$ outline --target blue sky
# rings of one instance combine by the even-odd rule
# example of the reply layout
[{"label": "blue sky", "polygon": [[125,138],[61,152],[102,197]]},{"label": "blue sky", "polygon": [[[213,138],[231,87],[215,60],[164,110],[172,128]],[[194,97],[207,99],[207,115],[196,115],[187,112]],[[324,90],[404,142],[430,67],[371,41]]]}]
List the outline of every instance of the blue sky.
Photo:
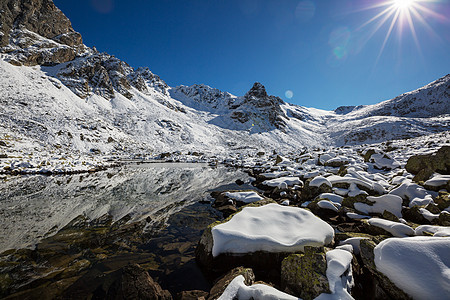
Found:
[{"label": "blue sky", "polygon": [[[116,56],[134,67],[147,66],[171,86],[198,84],[202,83],[239,96],[245,94],[256,80],[263,83],[269,94],[280,96],[287,102],[305,106],[332,110],[341,105],[371,104],[392,98],[402,93],[413,90],[450,73],[450,20],[450,0],[433,1],[419,0],[388,1],[382,0],[160,0],[136,0],[132,1],[114,0],[80,0],[76,1],[54,0],[55,4],[71,19],[73,27],[82,34],[85,44]],[[392,15],[385,14],[367,25],[363,25],[386,8],[391,8]],[[388,39],[386,38],[397,11],[398,18]],[[408,13],[414,26],[414,32],[408,22]],[[369,10],[369,6],[387,4]],[[375,30],[386,15],[386,21]]]}]

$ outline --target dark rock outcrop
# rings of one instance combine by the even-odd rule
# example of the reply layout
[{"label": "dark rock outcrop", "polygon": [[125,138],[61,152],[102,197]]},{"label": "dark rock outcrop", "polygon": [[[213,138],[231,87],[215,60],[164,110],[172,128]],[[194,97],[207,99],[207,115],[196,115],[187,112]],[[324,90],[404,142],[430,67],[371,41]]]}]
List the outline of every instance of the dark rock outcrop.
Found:
[{"label": "dark rock outcrop", "polygon": [[130,299],[142,300],[146,299],[151,300],[171,300],[172,296],[167,290],[163,290],[150,276],[143,268],[136,264],[132,264],[125,267],[118,271],[120,273],[120,277],[112,284],[107,293],[106,298],[111,300]]},{"label": "dark rock outcrop", "polygon": [[51,0],[9,0],[0,2],[0,48],[1,52],[9,54],[6,60],[15,65],[51,65],[65,62],[73,60],[76,56],[87,51],[87,47],[83,45],[81,34],[74,31],[68,18],[55,6]]},{"label": "dark rock outcrop", "polygon": [[405,169],[409,172],[416,175],[413,180],[416,182],[425,181],[435,172],[443,174],[450,174],[450,146],[442,146],[435,154],[419,155],[413,156],[408,159]]},{"label": "dark rock outcrop", "polygon": [[70,21],[54,4],[51,0],[8,0],[0,2],[0,29],[3,33],[0,37],[0,47],[8,46],[10,35],[10,31],[21,26],[46,38],[53,40],[58,43],[70,46],[82,45],[82,38],[80,34],[74,31]]}]

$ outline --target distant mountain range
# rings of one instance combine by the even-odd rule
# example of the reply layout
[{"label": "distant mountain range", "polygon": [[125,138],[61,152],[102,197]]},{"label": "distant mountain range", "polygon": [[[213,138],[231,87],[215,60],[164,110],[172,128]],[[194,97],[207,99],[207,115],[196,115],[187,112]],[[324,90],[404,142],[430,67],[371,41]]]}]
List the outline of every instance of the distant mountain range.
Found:
[{"label": "distant mountain range", "polygon": [[448,130],[450,126],[450,74],[419,89],[375,105],[338,107],[334,112],[288,104],[278,97],[268,95],[262,83],[255,83],[244,96],[239,97],[204,85],[169,87],[163,80],[146,68],[135,69],[115,57],[84,45],[80,34],[74,31],[70,22],[51,0],[8,0],[0,2],[0,139],[8,140],[9,152],[26,153],[36,151],[53,152],[101,153],[108,155],[156,154],[177,151],[196,151],[217,155],[234,152],[279,151],[297,151],[304,147],[321,147],[380,142],[393,139],[404,139]]}]

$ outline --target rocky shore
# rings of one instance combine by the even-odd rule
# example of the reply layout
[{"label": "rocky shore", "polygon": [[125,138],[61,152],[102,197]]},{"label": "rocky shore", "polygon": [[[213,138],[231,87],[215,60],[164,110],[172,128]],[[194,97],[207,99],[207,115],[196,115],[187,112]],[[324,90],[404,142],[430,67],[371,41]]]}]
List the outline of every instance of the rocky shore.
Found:
[{"label": "rocky shore", "polygon": [[[9,250],[0,255],[0,278],[1,296],[7,299],[232,299],[409,299],[444,298],[449,293],[448,282],[450,235],[450,147],[447,140],[420,147],[402,142],[350,148],[346,147],[284,155],[261,154],[245,161],[245,169],[253,178],[253,189],[219,191],[210,193],[214,200],[212,204],[201,204],[189,214],[172,216],[179,228],[196,227],[190,241],[171,235],[154,235],[155,231],[143,231],[151,220],[130,223],[126,216],[114,222],[108,214],[93,221],[80,216],[57,232],[41,240],[34,249]],[[189,275],[194,269],[186,269],[182,279],[165,275],[163,262],[172,259],[171,266],[199,265],[210,288],[201,290],[166,291],[163,285],[172,280],[190,280]],[[157,245],[167,251],[160,257],[149,244]],[[166,278],[160,287],[157,279]]]}]

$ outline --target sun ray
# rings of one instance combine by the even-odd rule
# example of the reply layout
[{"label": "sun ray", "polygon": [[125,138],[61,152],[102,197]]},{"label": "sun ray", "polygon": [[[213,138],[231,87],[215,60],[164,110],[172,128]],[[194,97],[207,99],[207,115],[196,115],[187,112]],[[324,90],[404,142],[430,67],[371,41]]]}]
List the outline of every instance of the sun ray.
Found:
[{"label": "sun ray", "polygon": [[422,56],[422,52],[415,28],[414,23],[410,12],[409,9],[406,13],[406,17],[412,34],[414,41],[421,56]]},{"label": "sun ray", "polygon": [[376,65],[379,60],[383,52],[389,38],[395,25],[400,14],[400,12],[401,11],[397,10],[394,17],[393,18],[389,28],[388,33],[387,33],[381,48],[378,56],[376,60]]},{"label": "sun ray", "polygon": [[442,0],[384,0],[373,5],[369,5],[359,10],[360,11],[375,9],[379,10],[376,14],[357,28],[355,31],[359,31],[366,27],[371,28],[363,38],[362,45],[366,44],[386,23],[391,22],[383,41],[375,63],[377,64],[383,53],[394,30],[397,29],[399,46],[402,43],[404,34],[409,30],[411,39],[417,48],[419,54],[423,58],[422,49],[422,45],[419,39],[419,28],[422,27],[438,40],[443,41],[442,37],[439,37],[428,22],[429,17],[441,22],[449,22],[449,18],[434,10],[430,4],[442,2]]},{"label": "sun ray", "polygon": [[416,3],[415,8],[419,9],[419,10],[428,14],[431,16],[432,16],[441,20],[449,20],[445,16],[434,11],[418,3]]},{"label": "sun ray", "polygon": [[389,7],[387,8],[372,18],[356,29],[359,30],[373,22],[384,15],[390,14],[388,16],[388,17],[394,13],[395,12],[395,8],[391,7]]},{"label": "sun ray", "polygon": [[440,41],[442,41],[442,38],[438,35],[436,33],[433,29],[423,17],[414,7],[411,11],[414,16],[425,28],[429,33],[433,35],[433,37]]}]

